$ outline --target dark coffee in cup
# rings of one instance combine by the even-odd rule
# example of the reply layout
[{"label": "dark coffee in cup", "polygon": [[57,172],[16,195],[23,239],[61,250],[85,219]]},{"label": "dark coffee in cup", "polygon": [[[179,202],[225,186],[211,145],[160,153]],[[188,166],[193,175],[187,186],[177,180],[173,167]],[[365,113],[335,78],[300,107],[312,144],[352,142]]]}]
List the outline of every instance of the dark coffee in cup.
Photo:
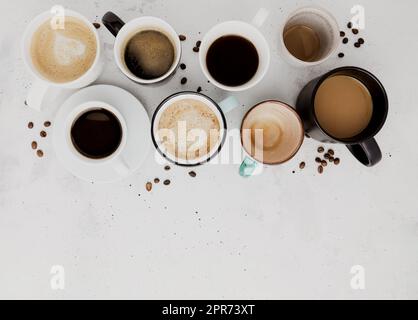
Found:
[{"label": "dark coffee in cup", "polygon": [[73,124],[71,130],[71,136],[72,142],[77,151],[84,156],[91,159],[104,159],[110,156],[116,152],[121,144],[122,141],[123,131],[121,124],[117,116],[108,110],[101,108],[91,110],[84,113],[77,118]]},{"label": "dark coffee in cup", "polygon": [[166,74],[170,70],[174,63],[175,57],[175,48],[168,36],[161,32],[154,30],[145,30],[137,33],[128,41],[124,53],[124,57],[127,68],[137,77],[146,80],[156,79]]},{"label": "dark coffee in cup", "polygon": [[243,37],[235,35],[227,35],[219,38],[211,45],[207,53],[206,62],[208,70],[212,77],[217,81],[223,85],[231,87],[237,87],[245,84],[251,80],[255,75],[259,67],[259,57],[258,52],[253,43]]}]

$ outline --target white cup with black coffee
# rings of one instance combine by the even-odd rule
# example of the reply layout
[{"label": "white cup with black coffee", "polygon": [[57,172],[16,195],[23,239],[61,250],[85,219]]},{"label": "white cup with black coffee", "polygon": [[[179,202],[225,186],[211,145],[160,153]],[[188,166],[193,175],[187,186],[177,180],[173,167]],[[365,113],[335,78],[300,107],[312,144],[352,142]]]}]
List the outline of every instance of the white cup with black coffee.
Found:
[{"label": "white cup with black coffee", "polygon": [[41,110],[44,97],[51,86],[67,89],[78,89],[90,85],[101,75],[103,64],[101,44],[97,30],[89,20],[77,12],[65,9],[61,12],[46,12],[39,15],[28,25],[23,38],[23,58],[28,68],[37,80],[33,83],[27,99],[28,106],[36,110]]},{"label": "white cup with black coffee", "polygon": [[182,50],[179,37],[175,30],[164,20],[154,17],[141,17],[133,20],[125,24],[118,16],[111,12],[107,12],[104,16],[102,20],[107,29],[116,37],[114,48],[115,61],[119,68],[128,78],[137,83],[146,85],[155,84],[162,82],[174,74],[180,63],[180,59]]}]

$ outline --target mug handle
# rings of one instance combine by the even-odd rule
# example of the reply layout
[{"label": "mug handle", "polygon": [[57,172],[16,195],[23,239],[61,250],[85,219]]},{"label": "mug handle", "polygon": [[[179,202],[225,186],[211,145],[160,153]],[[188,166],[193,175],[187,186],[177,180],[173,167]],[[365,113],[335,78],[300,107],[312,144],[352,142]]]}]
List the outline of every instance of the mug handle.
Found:
[{"label": "mug handle", "polygon": [[229,97],[220,102],[219,105],[222,110],[224,113],[228,113],[230,112],[239,106],[240,104],[238,100],[238,99],[233,96],[229,96]]},{"label": "mug handle", "polygon": [[109,31],[116,37],[119,32],[125,24],[117,15],[112,12],[108,11],[104,16],[103,15],[102,22]]},{"label": "mug handle", "polygon": [[28,94],[26,101],[28,106],[33,109],[37,111],[41,111],[43,101],[46,94],[50,86],[49,84],[45,82],[40,80],[36,80],[33,84]]},{"label": "mug handle", "polygon": [[382,158],[382,154],[379,146],[375,139],[371,137],[371,139],[365,141],[361,143],[352,145],[347,145],[347,147],[354,156],[358,160],[367,167],[371,167],[375,165],[380,162]]},{"label": "mug handle", "polygon": [[113,166],[114,170],[121,176],[124,177],[128,175],[131,170],[131,169],[124,159],[121,157],[118,158],[114,160]]},{"label": "mug handle", "polygon": [[253,19],[252,22],[253,25],[258,28],[261,28],[267,20],[270,13],[268,9],[264,8],[260,8]]},{"label": "mug handle", "polygon": [[254,174],[259,164],[258,162],[254,160],[249,157],[246,157],[242,163],[240,167],[239,173],[240,175],[241,176],[245,178],[250,177]]}]

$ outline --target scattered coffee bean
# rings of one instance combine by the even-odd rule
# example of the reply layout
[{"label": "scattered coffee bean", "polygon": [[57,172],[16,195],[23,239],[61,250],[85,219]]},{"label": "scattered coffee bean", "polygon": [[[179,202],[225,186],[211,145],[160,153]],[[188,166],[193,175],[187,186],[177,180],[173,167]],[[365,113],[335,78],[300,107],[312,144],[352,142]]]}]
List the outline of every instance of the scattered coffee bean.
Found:
[{"label": "scattered coffee bean", "polygon": [[357,35],[359,32],[359,30],[354,28],[355,29],[352,29],[353,34]]},{"label": "scattered coffee bean", "polygon": [[200,48],[198,47],[194,47],[193,50],[194,52],[198,53],[200,50]]},{"label": "scattered coffee bean", "polygon": [[319,147],[317,151],[319,152],[317,153],[323,153],[325,151],[324,147],[320,146],[322,147]]},{"label": "scattered coffee bean", "polygon": [[180,42],[181,41],[185,41],[187,39],[185,35],[179,35]]},{"label": "scattered coffee bean", "polygon": [[151,182],[147,182],[146,185],[146,189],[149,193],[151,191],[153,186]]},{"label": "scattered coffee bean", "polygon": [[94,22],[93,25],[96,29],[100,29],[101,26],[100,23]]},{"label": "scattered coffee bean", "polygon": [[321,163],[322,166],[325,167],[327,166],[327,162],[324,160],[322,160]]},{"label": "scattered coffee bean", "polygon": [[197,89],[198,94],[199,93],[202,92],[202,87],[199,86]]},{"label": "scattered coffee bean", "polygon": [[202,41],[197,41],[196,43],[196,47],[199,48],[200,48]]},{"label": "scattered coffee bean", "polygon": [[184,85],[188,82],[186,81],[188,81],[186,77],[183,77],[181,80],[181,84]]},{"label": "scattered coffee bean", "polygon": [[34,127],[34,123],[33,122],[29,122],[28,124],[28,128],[31,129],[35,128]]},{"label": "scattered coffee bean", "polygon": [[37,149],[38,145],[36,141],[33,141],[31,144],[32,149],[35,150]]},{"label": "scattered coffee bean", "polygon": [[343,58],[345,56],[344,53],[339,53],[338,56],[339,58]]},{"label": "scattered coffee bean", "polygon": [[321,165],[319,166],[318,167],[318,173],[321,174],[323,173],[324,169],[322,165]]},{"label": "scattered coffee bean", "polygon": [[346,36],[343,40],[342,39],[343,44],[347,44],[349,40]]},{"label": "scattered coffee bean", "polygon": [[335,158],[334,160],[334,164],[337,165],[341,164],[340,163],[340,159],[339,158]]},{"label": "scattered coffee bean", "polygon": [[183,71],[184,70],[187,68],[186,64],[182,63],[181,62],[180,67]]},{"label": "scattered coffee bean", "polygon": [[358,41],[358,43],[362,44],[361,45],[365,43],[365,40],[363,38],[359,38]]},{"label": "scattered coffee bean", "polygon": [[355,44],[354,42],[354,46],[357,48],[360,48],[361,44],[357,42]]},{"label": "scattered coffee bean", "polygon": [[171,184],[171,181],[169,180],[165,180],[164,183],[165,186],[167,186]]},{"label": "scattered coffee bean", "polygon": [[189,171],[189,176],[193,178],[195,178],[197,176],[196,172],[192,171],[190,173]]},{"label": "scattered coffee bean", "polygon": [[329,149],[327,153],[332,156],[335,154],[334,150],[330,149]]},{"label": "scattered coffee bean", "polygon": [[315,162],[320,163],[323,161],[318,157],[316,157]]},{"label": "scattered coffee bean", "polygon": [[331,157],[330,154],[326,153],[324,156],[325,159],[329,159]]},{"label": "scattered coffee bean", "polygon": [[331,157],[328,159],[330,163],[334,162],[334,157]]},{"label": "scattered coffee bean", "polygon": [[155,184],[159,184],[160,183],[160,179],[159,178],[155,178],[154,181]]},{"label": "scattered coffee bean", "polygon": [[40,134],[41,137],[43,138],[47,137],[47,135],[46,131],[41,131]]},{"label": "scattered coffee bean", "polygon": [[51,126],[51,122],[49,121],[45,121],[44,123],[44,127],[48,128],[49,127]]},{"label": "scattered coffee bean", "polygon": [[345,37],[345,32],[344,31],[340,31],[340,35],[341,37]]},{"label": "scattered coffee bean", "polygon": [[167,165],[168,166],[165,166],[164,170],[167,171],[171,170],[171,167]]},{"label": "scattered coffee bean", "polygon": [[44,156],[44,152],[41,150],[37,150],[37,156],[41,158]]},{"label": "scattered coffee bean", "polygon": [[304,162],[302,162],[299,164],[299,168],[302,170],[306,167],[306,163]]},{"label": "scattered coffee bean", "polygon": [[347,28],[351,29],[352,27],[352,22],[350,22],[347,24]]}]

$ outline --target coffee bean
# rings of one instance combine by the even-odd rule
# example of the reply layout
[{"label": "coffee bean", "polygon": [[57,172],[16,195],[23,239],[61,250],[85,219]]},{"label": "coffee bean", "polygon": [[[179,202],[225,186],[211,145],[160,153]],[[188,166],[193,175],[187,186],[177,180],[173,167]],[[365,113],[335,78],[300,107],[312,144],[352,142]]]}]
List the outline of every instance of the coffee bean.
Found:
[{"label": "coffee bean", "polygon": [[194,52],[198,53],[200,51],[199,47],[194,47],[193,50]]},{"label": "coffee bean", "polygon": [[347,24],[347,28],[351,29],[352,27],[352,22],[350,22]]},{"label": "coffee bean", "polygon": [[358,43],[363,44],[365,43],[365,40],[363,38],[359,38],[358,41]]},{"label": "coffee bean", "polygon": [[334,164],[337,165],[341,164],[340,163],[340,159],[339,158],[335,158],[334,160]]},{"label": "coffee bean", "polygon": [[323,153],[325,151],[324,147],[320,146],[322,147],[320,147],[317,149],[318,153]]},{"label": "coffee bean", "polygon": [[331,157],[328,159],[330,163],[334,162],[334,158],[332,157]]},{"label": "coffee bean", "polygon": [[330,158],[330,154],[326,153],[324,156],[325,159],[329,159]]},{"label": "coffee bean", "polygon": [[167,186],[171,184],[171,181],[169,180],[165,180],[164,183],[165,186]]},{"label": "coffee bean", "polygon": [[169,166],[165,166],[164,170],[167,171],[171,170],[171,167]]},{"label": "coffee bean", "polygon": [[188,81],[186,77],[183,77],[181,80],[181,84],[184,85],[188,82],[186,81]]},{"label": "coffee bean", "polygon": [[196,43],[196,47],[199,48],[200,48],[202,41],[197,41]]},{"label": "coffee bean", "polygon": [[155,184],[159,184],[160,183],[160,179],[159,178],[155,178],[154,181]]},{"label": "coffee bean", "polygon": [[349,38],[345,38],[342,40],[343,44],[347,44],[349,40],[347,39]]},{"label": "coffee bean", "polygon": [[319,166],[318,167],[318,173],[321,174],[323,173],[324,169],[322,165],[321,165]]},{"label": "coffee bean", "polygon": [[327,162],[324,160],[322,160],[321,163],[322,166],[325,167],[327,166]]},{"label": "coffee bean", "polygon": [[149,193],[151,191],[153,186],[151,182],[147,182],[146,185],[146,189]]},{"label": "coffee bean", "polygon": [[41,150],[37,150],[37,156],[41,158],[44,156],[44,152]]},{"label": "coffee bean", "polygon": [[357,42],[355,44],[354,42],[354,46],[357,48],[360,48],[361,44]]},{"label": "coffee bean", "polygon": [[345,32],[344,31],[340,31],[340,35],[341,37],[345,37]]},{"label": "coffee bean", "polygon": [[359,30],[357,29],[352,29],[353,34],[357,35],[359,32]]},{"label": "coffee bean", "polygon": [[195,178],[197,176],[196,172],[192,171],[190,173],[189,171],[189,176],[193,178]]},{"label": "coffee bean", "polygon": [[26,106],[28,106],[28,104],[26,100],[24,102],[25,107]]},{"label": "coffee bean", "polygon": [[96,29],[100,29],[101,26],[100,23],[94,22],[93,25]]},{"label": "coffee bean", "polygon": [[182,63],[181,65],[180,63],[180,67],[183,71],[184,70],[187,68],[186,64]]},{"label": "coffee bean", "polygon": [[315,160],[317,163],[321,163],[323,161],[318,157],[317,156]]},{"label": "coffee bean", "polygon": [[31,129],[35,128],[34,127],[34,123],[33,122],[29,122],[28,124],[28,128]]},{"label": "coffee bean", "polygon": [[37,149],[38,145],[36,141],[33,141],[31,144],[32,149],[35,150]]},{"label": "coffee bean", "polygon": [[41,131],[40,134],[41,137],[43,138],[47,137],[47,133],[45,131]]},{"label": "coffee bean", "polygon": [[299,168],[302,170],[306,167],[306,163],[304,162],[302,162],[299,164]]},{"label": "coffee bean", "polygon": [[187,39],[185,35],[179,35],[180,42],[181,41],[185,41]]},{"label": "coffee bean", "polygon": [[333,156],[335,154],[334,150],[330,149],[329,148],[328,153],[329,155]]},{"label": "coffee bean", "polygon": [[45,121],[44,123],[44,127],[48,128],[49,127],[51,126],[51,122],[49,121]]},{"label": "coffee bean", "polygon": [[199,93],[202,92],[202,87],[199,86],[197,89],[198,94]]},{"label": "coffee bean", "polygon": [[343,58],[345,56],[344,53],[339,53],[338,56],[339,58]]}]

